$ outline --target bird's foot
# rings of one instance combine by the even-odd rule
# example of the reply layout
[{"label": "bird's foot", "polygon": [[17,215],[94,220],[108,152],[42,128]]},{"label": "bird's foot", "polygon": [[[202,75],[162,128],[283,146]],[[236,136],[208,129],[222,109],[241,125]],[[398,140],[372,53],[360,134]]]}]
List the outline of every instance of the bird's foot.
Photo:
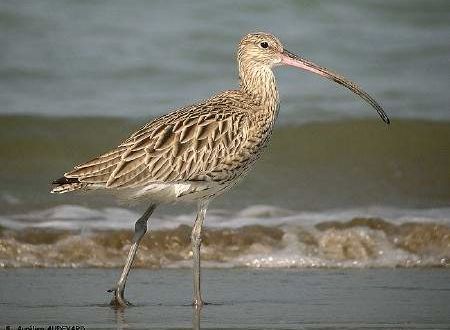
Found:
[{"label": "bird's foot", "polygon": [[107,292],[111,292],[114,295],[111,301],[110,300],[110,305],[116,308],[123,308],[128,306],[132,306],[132,303],[131,303],[124,298],[124,290],[116,289],[118,288],[115,288],[107,290]]},{"label": "bird's foot", "polygon": [[199,299],[193,299],[192,306],[197,309],[201,309],[203,306],[208,305],[208,303],[203,301],[201,298]]}]

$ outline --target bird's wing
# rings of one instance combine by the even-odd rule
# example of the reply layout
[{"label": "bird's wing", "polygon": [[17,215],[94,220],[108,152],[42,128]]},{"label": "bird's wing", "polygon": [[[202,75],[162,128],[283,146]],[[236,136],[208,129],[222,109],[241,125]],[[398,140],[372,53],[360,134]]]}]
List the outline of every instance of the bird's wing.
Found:
[{"label": "bird's wing", "polygon": [[231,108],[213,106],[209,109],[207,104],[193,108],[185,108],[179,111],[159,118],[149,123],[133,134],[116,148],[86,163],[76,166],[73,171],[65,174],[66,178],[76,178],[79,182],[88,184],[99,185],[105,188],[130,188],[150,183],[174,183],[184,181],[221,181],[227,179],[228,172],[238,165],[238,159],[242,156],[242,147],[248,139],[249,119],[245,112],[235,111]]}]

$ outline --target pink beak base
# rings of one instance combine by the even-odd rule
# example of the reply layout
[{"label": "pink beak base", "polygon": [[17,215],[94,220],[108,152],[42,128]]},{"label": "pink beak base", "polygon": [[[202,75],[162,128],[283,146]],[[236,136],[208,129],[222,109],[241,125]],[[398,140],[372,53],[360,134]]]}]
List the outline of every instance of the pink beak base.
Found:
[{"label": "pink beak base", "polygon": [[300,57],[286,50],[285,49],[282,53],[281,63],[287,65],[299,68],[304,70],[309,71],[334,81],[346,87],[359,96],[371,105],[377,112],[381,118],[386,124],[391,123],[387,115],[379,103],[374,100],[371,96],[357,85],[351,81],[340,75],[326,68],[321,67],[310,61]]}]

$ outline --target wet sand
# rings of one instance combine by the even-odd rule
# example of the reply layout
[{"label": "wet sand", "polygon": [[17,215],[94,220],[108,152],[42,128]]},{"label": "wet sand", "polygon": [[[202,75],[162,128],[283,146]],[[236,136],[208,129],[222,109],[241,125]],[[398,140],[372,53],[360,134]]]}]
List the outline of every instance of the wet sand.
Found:
[{"label": "wet sand", "polygon": [[18,326],[81,325],[87,329],[104,328],[192,329],[198,326],[203,329],[432,329],[448,329],[450,325],[450,272],[446,269],[372,269],[326,270],[322,269],[298,270],[275,269],[269,270],[241,269],[205,269],[203,287],[205,299],[212,304],[205,306],[198,316],[189,305],[192,289],[190,269],[132,270],[127,290],[127,298],[136,305],[120,312],[108,306],[110,297],[105,291],[111,287],[119,273],[119,269],[5,269],[0,271],[0,327],[10,326],[16,330]]}]

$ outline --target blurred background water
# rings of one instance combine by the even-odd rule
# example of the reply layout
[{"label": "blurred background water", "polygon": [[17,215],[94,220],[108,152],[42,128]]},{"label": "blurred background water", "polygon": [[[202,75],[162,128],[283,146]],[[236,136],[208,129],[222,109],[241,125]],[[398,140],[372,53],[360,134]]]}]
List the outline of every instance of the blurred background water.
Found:
[{"label": "blurred background water", "polygon": [[[116,202],[103,196],[49,195],[50,182],[75,165],[115,145],[143,123],[174,108],[206,98],[218,91],[237,87],[235,48],[239,39],[248,32],[262,30],[277,34],[289,50],[345,75],[355,81],[382,103],[392,120],[390,128],[384,125],[369,106],[344,89],[326,80],[293,69],[276,68],[282,104],[279,121],[269,150],[251,174],[238,188],[215,201],[212,207],[225,213],[209,223],[213,225],[231,219],[240,219],[244,224],[255,217],[274,229],[286,210],[296,213],[295,221],[289,220],[285,232],[309,222],[314,226],[324,221],[349,221],[356,217],[374,217],[392,222],[397,226],[410,222],[444,224],[436,229],[418,227],[421,248],[404,254],[404,247],[395,245],[395,237],[382,241],[371,223],[359,223],[373,241],[399,253],[392,264],[406,264],[412,253],[414,264],[424,256],[433,255],[431,265],[446,264],[450,254],[450,239],[447,232],[450,221],[450,1],[217,1],[213,2],[149,1],[2,1],[0,5],[0,224],[6,228],[36,227],[84,230],[95,219],[117,224],[115,228],[131,228],[136,213],[129,214],[122,208],[110,209]],[[3,258],[5,264],[19,265],[16,251],[36,241],[12,234],[6,244],[13,252]],[[164,207],[155,215],[173,227],[169,214],[191,214],[192,209]],[[45,251],[40,258],[35,256],[22,264],[45,264]],[[341,241],[333,243],[336,248],[349,233],[333,227]],[[303,256],[313,252],[294,250],[285,253],[296,260],[296,253]],[[314,228],[309,231],[320,247],[321,236]],[[375,251],[360,258],[377,259]],[[424,243],[425,237],[436,243],[432,248]],[[336,257],[325,257],[319,247],[319,260]],[[64,240],[59,234],[48,240]],[[316,259],[307,265],[321,264]],[[180,221],[175,224],[188,224],[187,220]],[[357,254],[343,259],[359,258]],[[268,216],[273,222],[263,222]]]},{"label": "blurred background water", "polygon": [[[416,118],[438,120],[449,120],[449,29],[450,7],[447,1],[363,1],[257,1],[219,1],[209,5],[202,2],[152,1],[11,1],[5,0],[0,5],[1,46],[0,79],[1,113],[58,116],[110,116],[147,118],[165,113],[171,108],[208,97],[212,92],[236,86],[235,45],[244,33],[257,30],[269,31],[279,36],[289,49],[357,80],[382,102],[393,118]],[[278,75],[283,105],[280,120],[299,123],[315,120],[345,119],[373,116],[368,107],[347,92],[322,79],[288,69],[279,69]]]}]

